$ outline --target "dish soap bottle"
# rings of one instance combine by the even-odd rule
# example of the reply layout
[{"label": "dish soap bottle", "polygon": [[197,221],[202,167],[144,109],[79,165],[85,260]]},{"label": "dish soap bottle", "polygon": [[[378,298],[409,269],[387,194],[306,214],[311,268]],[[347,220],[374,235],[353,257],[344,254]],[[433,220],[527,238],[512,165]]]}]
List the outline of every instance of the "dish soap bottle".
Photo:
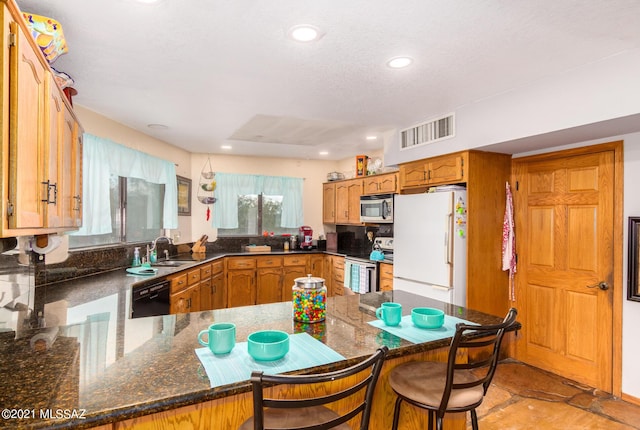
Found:
[{"label": "dish soap bottle", "polygon": [[134,256],[132,264],[132,267],[137,267],[141,266],[140,252],[140,248],[138,247],[137,246],[134,250]]}]

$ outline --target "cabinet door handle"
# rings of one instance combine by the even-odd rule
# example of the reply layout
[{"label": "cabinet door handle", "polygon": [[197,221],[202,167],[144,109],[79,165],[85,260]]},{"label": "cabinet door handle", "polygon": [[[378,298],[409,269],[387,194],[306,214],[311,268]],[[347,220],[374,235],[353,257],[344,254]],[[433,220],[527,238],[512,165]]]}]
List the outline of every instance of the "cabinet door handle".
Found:
[{"label": "cabinet door handle", "polygon": [[73,209],[75,211],[80,211],[81,203],[81,196],[79,195],[75,195],[77,196],[73,196],[73,198],[75,201],[75,205]]},{"label": "cabinet door handle", "polygon": [[[46,198],[41,200],[43,202],[49,204],[57,204],[57,184],[52,184],[48,179],[47,181],[41,182],[41,184],[46,186]],[[53,189],[53,200],[51,200],[51,192]]]}]

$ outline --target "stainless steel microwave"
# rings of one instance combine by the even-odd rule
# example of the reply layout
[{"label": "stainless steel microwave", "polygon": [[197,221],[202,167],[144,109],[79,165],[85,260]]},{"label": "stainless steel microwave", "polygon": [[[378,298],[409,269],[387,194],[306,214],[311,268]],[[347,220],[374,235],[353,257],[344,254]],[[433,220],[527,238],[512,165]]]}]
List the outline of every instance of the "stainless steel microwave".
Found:
[{"label": "stainless steel microwave", "polygon": [[365,195],[360,197],[360,221],[367,223],[393,223],[393,194],[382,194],[380,195]]}]

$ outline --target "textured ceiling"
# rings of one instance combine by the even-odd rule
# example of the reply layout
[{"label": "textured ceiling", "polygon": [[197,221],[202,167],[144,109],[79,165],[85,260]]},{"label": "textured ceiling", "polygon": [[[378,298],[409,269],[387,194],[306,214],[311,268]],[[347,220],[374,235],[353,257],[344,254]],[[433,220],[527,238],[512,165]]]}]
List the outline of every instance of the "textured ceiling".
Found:
[{"label": "textured ceiling", "polygon": [[[640,0],[538,0],[534,1],[488,0],[351,0],[195,1],[163,0],[152,6],[125,0],[17,0],[22,10],[51,17],[61,22],[70,50],[52,65],[73,77],[78,94],[74,103],[191,152],[220,153],[222,144],[232,144],[231,153],[286,157],[339,159],[380,147],[382,143],[365,141],[365,136],[407,126],[452,111],[456,108],[640,46]],[[313,44],[301,44],[285,38],[290,26],[303,23],[314,24],[326,34]],[[409,55],[416,61],[406,70],[390,70],[384,62],[397,55]],[[167,130],[150,130],[146,125],[152,123],[168,125]],[[326,156],[317,155],[322,149],[330,153]]]}]

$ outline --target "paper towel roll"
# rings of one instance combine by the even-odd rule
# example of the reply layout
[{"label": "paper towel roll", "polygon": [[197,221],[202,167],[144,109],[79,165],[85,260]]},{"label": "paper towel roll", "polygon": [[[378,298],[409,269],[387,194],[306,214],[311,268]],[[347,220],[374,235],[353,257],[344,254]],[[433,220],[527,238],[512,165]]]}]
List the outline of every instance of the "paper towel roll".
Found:
[{"label": "paper towel roll", "polygon": [[31,338],[30,343],[31,348],[35,351],[42,351],[50,349],[57,337],[59,331],[58,327],[50,327],[43,330],[36,334]]}]

